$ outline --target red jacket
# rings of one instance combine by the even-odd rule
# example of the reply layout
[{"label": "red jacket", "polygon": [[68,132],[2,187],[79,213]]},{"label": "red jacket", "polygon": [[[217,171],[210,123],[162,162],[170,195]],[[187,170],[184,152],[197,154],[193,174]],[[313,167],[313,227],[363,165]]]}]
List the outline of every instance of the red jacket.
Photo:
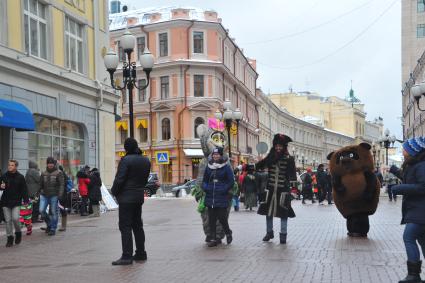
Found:
[{"label": "red jacket", "polygon": [[79,191],[80,195],[84,197],[88,196],[88,184],[90,183],[90,179],[88,178],[78,178]]}]

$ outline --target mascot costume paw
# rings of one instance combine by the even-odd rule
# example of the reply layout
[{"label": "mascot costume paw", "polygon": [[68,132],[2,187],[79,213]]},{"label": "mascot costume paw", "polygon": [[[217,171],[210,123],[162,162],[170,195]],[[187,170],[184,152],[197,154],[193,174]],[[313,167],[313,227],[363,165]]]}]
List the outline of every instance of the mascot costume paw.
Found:
[{"label": "mascot costume paw", "polygon": [[370,151],[371,147],[368,143],[361,143],[360,145],[344,147],[337,151],[330,153],[327,157],[332,178],[333,197],[336,206],[339,211],[347,221],[348,236],[357,237],[366,237],[369,230],[369,216],[375,213],[379,200],[380,184],[374,173],[373,159]]}]

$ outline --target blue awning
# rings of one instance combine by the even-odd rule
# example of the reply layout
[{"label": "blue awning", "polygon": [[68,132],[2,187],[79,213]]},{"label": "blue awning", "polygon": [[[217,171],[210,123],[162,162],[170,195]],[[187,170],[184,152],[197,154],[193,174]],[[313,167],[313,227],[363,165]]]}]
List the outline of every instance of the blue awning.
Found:
[{"label": "blue awning", "polygon": [[4,100],[0,99],[0,126],[3,127],[15,128],[16,130],[27,131],[35,131],[35,125],[32,113],[29,110],[29,109],[20,103],[8,100]]}]

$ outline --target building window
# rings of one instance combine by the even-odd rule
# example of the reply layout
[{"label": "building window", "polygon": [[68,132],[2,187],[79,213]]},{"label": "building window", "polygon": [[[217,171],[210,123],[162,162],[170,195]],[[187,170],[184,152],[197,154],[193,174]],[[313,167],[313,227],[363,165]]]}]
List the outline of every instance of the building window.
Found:
[{"label": "building window", "polygon": [[126,130],[122,128],[120,130],[120,143],[123,144],[124,144],[127,137],[127,130]]},{"label": "building window", "polygon": [[425,37],[425,24],[418,24],[417,27],[417,38],[421,38]]},{"label": "building window", "polygon": [[116,51],[118,54],[119,62],[125,62],[126,60],[126,54],[123,49],[121,45],[120,46],[120,41],[117,41],[116,44],[117,49]]},{"label": "building window", "polygon": [[161,123],[162,135],[162,140],[170,140],[171,137],[170,132],[170,120],[168,118],[164,118]]},{"label": "building window", "polygon": [[195,138],[199,138],[199,134],[198,136],[197,130],[198,126],[202,124],[205,124],[204,119],[200,117],[199,117],[195,119],[194,126],[194,136]]},{"label": "building window", "polygon": [[193,52],[196,53],[203,54],[204,52],[204,32],[195,31],[194,33],[193,31]]},{"label": "building window", "polygon": [[46,6],[42,4],[36,0],[24,0],[24,20],[25,42],[25,50],[28,54],[45,59],[47,59],[47,29],[46,10]]},{"label": "building window", "polygon": [[160,57],[163,57],[168,56],[168,34],[166,33],[160,33],[159,36],[159,41],[160,53]]},{"label": "building window", "polygon": [[137,47],[138,57],[140,61],[141,56],[142,56],[145,49],[145,37],[138,37],[137,40]]},{"label": "building window", "polygon": [[[146,89],[138,89],[138,101],[141,102],[145,102],[146,100]],[[141,88],[145,87],[146,85],[146,79],[142,79],[138,81],[138,87]]]},{"label": "building window", "polygon": [[161,99],[165,99],[169,98],[169,77],[167,76],[162,76],[164,77],[160,77],[161,91]]},{"label": "building window", "polygon": [[85,164],[85,146],[86,146],[83,127],[78,124],[66,121],[62,121],[41,116],[34,115],[36,130],[28,134],[28,138],[29,160],[33,161],[38,164],[39,168],[44,168],[47,157],[52,156],[63,166],[66,173],[69,177],[75,176],[80,166]]},{"label": "building window", "polygon": [[194,96],[197,97],[203,97],[204,95],[204,75],[194,75]]},{"label": "building window", "polygon": [[142,119],[137,121],[137,125],[136,125],[138,129],[139,133],[139,142],[142,143],[146,143],[148,139],[148,126],[147,121],[146,119]]},{"label": "building window", "polygon": [[83,73],[83,25],[76,22],[67,16],[66,15],[65,22],[65,47],[66,67],[76,72]]},{"label": "building window", "polygon": [[417,0],[417,11],[418,13],[422,13],[425,12],[425,4],[423,0]]}]

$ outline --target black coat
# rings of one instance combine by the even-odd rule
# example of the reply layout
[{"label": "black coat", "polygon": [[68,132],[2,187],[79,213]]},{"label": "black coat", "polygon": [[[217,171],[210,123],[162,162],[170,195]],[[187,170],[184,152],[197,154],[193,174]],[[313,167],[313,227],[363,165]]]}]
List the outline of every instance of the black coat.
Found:
[{"label": "black coat", "polygon": [[328,181],[326,172],[323,170],[318,170],[316,175],[317,177],[317,185],[319,189],[324,191],[325,190],[327,189]]},{"label": "black coat", "polygon": [[137,153],[132,154],[128,154],[124,157],[120,161],[111,191],[116,198],[119,204],[122,203],[138,203],[142,204],[144,201],[144,189],[148,180],[151,165],[149,159]]},{"label": "black coat", "polygon": [[102,183],[99,172],[95,171],[94,173],[93,171],[89,177],[90,178],[90,182],[88,185],[88,196],[91,201],[101,201],[102,199],[101,189]]},{"label": "black coat", "polygon": [[265,199],[260,204],[257,213],[261,215],[271,216],[280,218],[295,217],[295,214],[291,206],[290,183],[292,181],[297,181],[294,157],[285,154],[279,157],[270,152],[269,155],[263,160],[256,164],[256,168],[268,168],[268,179]]},{"label": "black coat", "polygon": [[21,205],[22,201],[28,201],[28,192],[26,182],[24,176],[18,172],[15,173],[7,172],[2,176],[0,178],[0,185],[3,181],[7,186],[3,192],[0,202],[0,206],[5,207],[12,208]]},{"label": "black coat", "polygon": [[411,223],[425,225],[425,161],[421,161],[417,163],[409,166],[403,172],[399,171],[392,167],[390,172],[397,176],[402,178],[403,184],[392,186],[391,191],[398,195],[403,195],[402,208],[402,224]]}]

